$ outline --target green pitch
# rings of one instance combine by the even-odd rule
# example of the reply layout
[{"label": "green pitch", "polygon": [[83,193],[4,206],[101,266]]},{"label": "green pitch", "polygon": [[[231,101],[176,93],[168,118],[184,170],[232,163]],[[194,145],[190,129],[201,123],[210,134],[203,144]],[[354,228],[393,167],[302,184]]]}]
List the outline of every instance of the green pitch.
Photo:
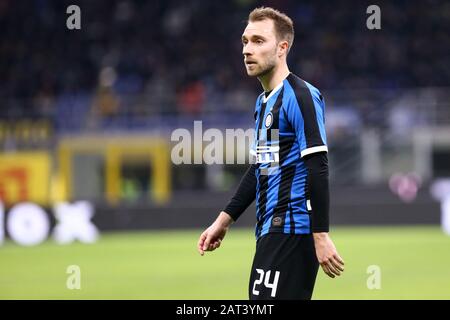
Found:
[{"label": "green pitch", "polygon": [[[232,229],[219,249],[202,257],[195,251],[199,231],[186,231],[123,233],[103,234],[99,242],[93,245],[75,244],[64,246],[54,244],[51,240],[39,246],[27,248],[18,246],[9,241],[0,247],[0,299],[246,299],[248,277],[255,245],[252,230]],[[444,235],[438,227],[374,228],[335,228],[332,232],[333,239],[346,264],[345,274],[339,278],[330,279],[320,270],[313,299],[450,299],[450,237]],[[81,271],[81,290],[68,290],[66,284],[69,276],[66,272],[69,265],[78,265]],[[372,275],[366,272],[371,265],[378,266],[381,274],[380,289],[368,290],[367,283]]]}]

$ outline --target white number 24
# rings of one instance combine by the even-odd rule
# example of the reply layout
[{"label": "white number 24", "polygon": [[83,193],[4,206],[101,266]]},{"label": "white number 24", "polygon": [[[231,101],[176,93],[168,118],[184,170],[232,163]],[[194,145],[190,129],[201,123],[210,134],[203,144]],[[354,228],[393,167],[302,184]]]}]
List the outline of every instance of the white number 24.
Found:
[{"label": "white number 24", "polygon": [[264,286],[269,289],[272,289],[271,294],[272,297],[275,297],[280,273],[281,272],[277,271],[276,270],[274,278],[272,283],[269,282],[270,278],[271,270],[266,271],[268,272],[263,272],[265,271],[261,269],[256,269],[259,275],[259,278],[254,281],[253,290],[253,294],[257,296],[258,296],[260,291],[256,290],[256,286],[261,284],[264,278]]}]

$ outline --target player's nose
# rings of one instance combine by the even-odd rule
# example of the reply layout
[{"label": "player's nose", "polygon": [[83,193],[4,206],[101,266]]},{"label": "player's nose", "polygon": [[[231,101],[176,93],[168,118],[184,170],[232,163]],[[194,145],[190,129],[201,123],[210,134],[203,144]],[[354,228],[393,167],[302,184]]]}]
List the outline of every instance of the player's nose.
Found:
[{"label": "player's nose", "polygon": [[243,49],[242,54],[243,52],[244,57],[247,57],[251,55],[252,53],[253,55],[253,52],[250,45],[248,44],[244,46]]}]

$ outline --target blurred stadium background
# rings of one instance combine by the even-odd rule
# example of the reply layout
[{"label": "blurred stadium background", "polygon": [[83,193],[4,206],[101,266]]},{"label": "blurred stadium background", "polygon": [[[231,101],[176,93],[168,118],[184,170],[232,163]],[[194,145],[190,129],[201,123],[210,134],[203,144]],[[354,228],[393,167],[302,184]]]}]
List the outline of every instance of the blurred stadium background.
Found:
[{"label": "blurred stadium background", "polygon": [[[244,75],[240,38],[248,12],[258,5],[273,6],[294,18],[296,37],[289,59],[290,69],[322,90],[325,100],[331,176],[332,236],[347,264],[346,273],[339,279],[329,280],[320,272],[315,299],[450,299],[450,237],[445,233],[445,220],[450,226],[450,200],[450,153],[450,4],[446,1],[332,1],[266,1],[244,0],[216,1],[191,0],[143,1],[119,0],[74,1],[38,0],[30,1],[0,0],[0,249],[0,299],[246,299],[248,275],[254,248],[254,207],[249,208],[233,228],[220,250],[201,258],[195,251],[198,234],[216,217],[234,191],[247,165],[176,165],[171,162],[172,132],[179,127],[193,132],[194,120],[201,120],[203,129],[251,128],[254,100],[261,90],[258,82]],[[57,244],[71,239],[57,228],[57,211],[89,216],[100,237],[91,229],[85,243]],[[366,9],[371,3],[381,7],[381,30],[366,29]],[[81,30],[68,30],[66,8],[74,3],[81,8]],[[66,285],[69,265],[81,267],[81,290],[69,290]],[[369,290],[370,266],[380,267],[382,288]],[[86,205],[79,207],[60,207],[64,203]]]}]

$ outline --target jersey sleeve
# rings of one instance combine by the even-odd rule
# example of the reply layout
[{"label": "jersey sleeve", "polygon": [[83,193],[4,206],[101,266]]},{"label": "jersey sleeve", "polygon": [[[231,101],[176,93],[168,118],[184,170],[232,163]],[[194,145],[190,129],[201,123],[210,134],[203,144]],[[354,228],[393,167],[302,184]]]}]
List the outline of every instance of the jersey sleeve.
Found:
[{"label": "jersey sleeve", "polygon": [[230,215],[235,222],[241,215],[253,202],[256,198],[256,190],[257,182],[255,173],[257,166],[252,163],[241,180],[241,181],[234,195],[227,205],[223,211]]},{"label": "jersey sleeve", "polygon": [[325,119],[324,115],[325,107],[325,103],[323,98],[319,91],[315,88],[310,88],[306,85],[293,88],[294,93],[291,95],[287,105],[287,110],[286,115],[290,124],[295,132],[296,137],[300,147],[300,153],[302,158],[308,155],[319,152],[328,152],[328,148],[326,142]]}]

